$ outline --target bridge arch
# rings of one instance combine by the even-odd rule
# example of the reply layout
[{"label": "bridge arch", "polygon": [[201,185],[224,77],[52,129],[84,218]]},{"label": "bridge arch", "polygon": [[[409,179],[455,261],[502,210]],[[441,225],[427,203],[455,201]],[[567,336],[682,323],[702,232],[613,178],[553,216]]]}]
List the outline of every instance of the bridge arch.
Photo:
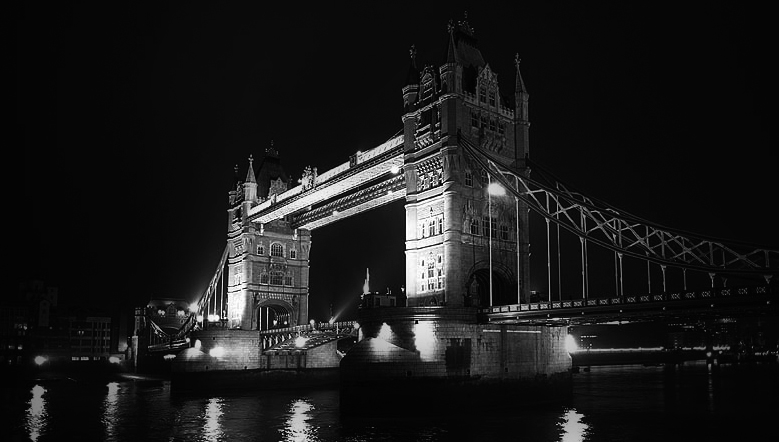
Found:
[{"label": "bridge arch", "polygon": [[475,306],[502,305],[516,303],[517,291],[517,279],[515,273],[510,269],[504,265],[492,265],[493,301],[491,305],[490,300],[489,290],[490,282],[490,267],[488,262],[484,261],[479,261],[469,270],[465,288],[466,299],[469,300],[471,305]]},{"label": "bridge arch", "polygon": [[257,303],[254,312],[253,329],[260,330],[270,330],[276,328],[283,328],[298,325],[296,319],[294,307],[289,303],[283,300],[277,299],[263,299]]}]

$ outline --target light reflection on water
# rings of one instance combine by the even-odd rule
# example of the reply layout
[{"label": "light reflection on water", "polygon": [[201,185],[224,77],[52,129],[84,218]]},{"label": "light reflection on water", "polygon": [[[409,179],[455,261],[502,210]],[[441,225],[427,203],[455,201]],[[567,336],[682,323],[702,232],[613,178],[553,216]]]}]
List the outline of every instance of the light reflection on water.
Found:
[{"label": "light reflection on water", "polygon": [[558,424],[561,428],[562,432],[559,442],[580,442],[584,441],[588,433],[589,426],[581,420],[585,416],[574,409],[567,409],[561,417],[561,422]]},{"label": "light reflection on water", "polygon": [[29,438],[36,442],[45,429],[47,423],[48,417],[46,406],[46,401],[43,397],[47,390],[42,386],[36,384],[31,390],[32,396],[29,402],[29,406],[26,417],[26,427]]},{"label": "light reflection on water", "polygon": [[107,386],[108,391],[103,402],[103,415],[102,420],[105,430],[105,435],[106,439],[112,439],[117,437],[116,424],[120,417],[118,414],[118,405],[117,403],[119,399],[118,394],[121,386],[116,382],[110,382]]},{"label": "light reflection on water", "polygon": [[223,439],[224,433],[222,426],[221,419],[223,415],[223,398],[211,398],[207,403],[204,414],[204,422],[203,431],[205,440],[214,441]]},{"label": "light reflection on water", "polygon": [[317,428],[311,425],[309,421],[311,418],[310,412],[315,408],[308,402],[302,399],[297,399],[290,407],[288,416],[284,427],[280,430],[286,442],[310,442],[318,440],[316,436],[316,432]]},{"label": "light reflection on water", "polygon": [[[534,440],[566,442],[575,441],[648,440],[722,440],[721,435],[732,435],[731,440],[759,440],[749,435],[769,428],[779,410],[779,367],[720,367],[709,371],[705,365],[673,368],[663,367],[597,367],[575,376],[574,397],[570,402],[548,407],[533,406],[520,409],[488,407],[476,403],[461,416],[440,418],[404,414],[366,418],[344,416],[339,412],[339,390],[241,392],[233,395],[172,397],[168,381],[152,385],[127,381],[85,385],[75,382],[32,383],[24,385],[4,384],[0,396],[13,425],[10,440],[57,441],[67,434],[74,440],[139,441],[252,441],[278,440],[293,442],[393,440],[397,442],[451,440]],[[752,423],[748,426],[736,424],[746,419]]]}]

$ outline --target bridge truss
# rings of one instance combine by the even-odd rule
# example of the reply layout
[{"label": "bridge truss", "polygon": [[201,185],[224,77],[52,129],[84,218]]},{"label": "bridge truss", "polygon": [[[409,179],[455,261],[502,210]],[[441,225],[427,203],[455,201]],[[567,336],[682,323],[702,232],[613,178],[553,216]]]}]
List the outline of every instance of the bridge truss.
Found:
[{"label": "bridge truss", "polygon": [[[736,242],[710,238],[662,226],[633,215],[606,203],[573,190],[538,165],[533,164],[533,178],[521,173],[493,158],[490,154],[463,137],[459,137],[458,142],[468,156],[487,172],[492,180],[498,183],[518,201],[523,201],[534,212],[542,217],[546,224],[548,308],[552,307],[552,283],[550,237],[552,224],[556,227],[558,244],[561,228],[579,239],[581,259],[581,298],[586,303],[589,297],[588,247],[596,245],[612,252],[614,256],[615,291],[613,298],[625,300],[623,261],[628,257],[646,262],[647,272],[651,263],[660,268],[662,276],[662,293],[668,293],[666,274],[671,269],[681,270],[683,282],[682,291],[687,291],[687,271],[704,272],[710,278],[711,288],[715,288],[715,278],[720,277],[726,286],[728,278],[745,278],[769,286],[773,277],[779,273],[779,251]],[[645,299],[639,295],[651,296],[651,278],[647,276],[648,294],[634,294],[628,298],[635,300]]]}]

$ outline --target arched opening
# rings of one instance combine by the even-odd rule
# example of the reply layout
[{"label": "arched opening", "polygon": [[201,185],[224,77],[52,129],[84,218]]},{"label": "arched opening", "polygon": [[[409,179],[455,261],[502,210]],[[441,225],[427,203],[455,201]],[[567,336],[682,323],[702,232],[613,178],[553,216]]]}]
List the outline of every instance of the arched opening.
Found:
[{"label": "arched opening", "polygon": [[261,331],[285,328],[295,325],[293,323],[292,310],[285,306],[273,303],[265,303],[258,306],[256,310],[256,329]]},{"label": "arched opening", "polygon": [[484,307],[491,305],[503,305],[516,303],[516,285],[511,283],[508,277],[498,269],[493,269],[492,274],[492,304],[490,304],[490,278],[489,269],[483,268],[472,272],[467,283],[466,288],[467,297],[473,306]]}]

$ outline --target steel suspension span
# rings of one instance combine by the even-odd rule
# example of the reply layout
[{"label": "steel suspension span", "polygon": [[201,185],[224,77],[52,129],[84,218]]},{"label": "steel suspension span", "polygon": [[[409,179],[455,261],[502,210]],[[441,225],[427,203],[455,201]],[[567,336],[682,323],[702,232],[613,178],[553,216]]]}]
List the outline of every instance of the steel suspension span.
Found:
[{"label": "steel suspension span", "polygon": [[715,275],[725,278],[732,276],[762,278],[766,284],[770,284],[771,278],[779,274],[779,251],[737,242],[708,238],[692,233],[670,228],[648,221],[605,203],[572,190],[538,165],[532,163],[534,176],[539,175],[540,179],[529,177],[496,160],[487,152],[460,136],[457,143],[489,174],[491,180],[497,181],[516,198],[526,203],[530,209],[543,217],[547,224],[547,237],[550,223],[570,232],[578,237],[582,246],[583,289],[586,298],[587,243],[596,244],[614,252],[618,294],[622,295],[621,279],[623,258],[628,256],[659,265],[662,270],[664,285],[666,268],[677,268],[683,270],[686,284],[686,270],[693,270],[708,273],[713,287]]}]

